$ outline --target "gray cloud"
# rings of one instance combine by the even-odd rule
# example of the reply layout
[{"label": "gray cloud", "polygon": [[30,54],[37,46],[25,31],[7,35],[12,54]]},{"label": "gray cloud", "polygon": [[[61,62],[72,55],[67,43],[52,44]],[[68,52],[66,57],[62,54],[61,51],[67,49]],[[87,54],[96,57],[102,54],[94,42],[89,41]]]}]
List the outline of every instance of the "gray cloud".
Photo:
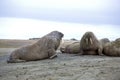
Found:
[{"label": "gray cloud", "polygon": [[104,10],[82,10],[78,8],[79,9],[61,9],[49,8],[37,7],[39,8],[25,6],[15,5],[15,4],[14,0],[1,0],[0,3],[0,17],[12,17],[27,18],[31,18],[45,20],[57,21],[68,22],[84,23],[91,24],[113,24],[120,25],[120,15],[119,17],[120,11],[119,0],[106,0],[104,1],[109,2],[108,4],[110,5],[106,6]]}]

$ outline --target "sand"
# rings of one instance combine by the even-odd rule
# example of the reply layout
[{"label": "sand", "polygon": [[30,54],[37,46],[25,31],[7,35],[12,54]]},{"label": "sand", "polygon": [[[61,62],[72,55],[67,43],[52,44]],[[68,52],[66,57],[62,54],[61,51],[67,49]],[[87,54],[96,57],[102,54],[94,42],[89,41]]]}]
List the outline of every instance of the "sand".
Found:
[{"label": "sand", "polygon": [[48,59],[36,61],[25,62],[21,63],[6,63],[7,58],[10,52],[14,50],[16,48],[0,48],[0,80],[120,80],[120,59],[119,57],[115,57],[99,56],[92,56],[88,55],[80,56],[73,54],[63,54],[59,52],[57,52],[59,56],[53,59]]}]

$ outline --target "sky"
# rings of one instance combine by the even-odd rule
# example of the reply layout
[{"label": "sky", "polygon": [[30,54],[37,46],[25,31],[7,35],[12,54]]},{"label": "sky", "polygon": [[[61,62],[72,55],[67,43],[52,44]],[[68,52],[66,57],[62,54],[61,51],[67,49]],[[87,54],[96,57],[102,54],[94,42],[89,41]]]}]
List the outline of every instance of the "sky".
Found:
[{"label": "sky", "polygon": [[120,25],[120,15],[119,17],[120,11],[120,4],[119,6],[120,1],[118,0],[0,0],[0,38],[3,38],[8,39],[6,38],[13,39],[27,39],[33,37],[40,37],[54,30],[57,30],[62,32],[65,34],[64,38],[75,38],[80,39],[81,36],[87,31],[92,31],[100,38],[109,37],[107,38],[113,39],[118,38],[120,35],[118,33]]}]

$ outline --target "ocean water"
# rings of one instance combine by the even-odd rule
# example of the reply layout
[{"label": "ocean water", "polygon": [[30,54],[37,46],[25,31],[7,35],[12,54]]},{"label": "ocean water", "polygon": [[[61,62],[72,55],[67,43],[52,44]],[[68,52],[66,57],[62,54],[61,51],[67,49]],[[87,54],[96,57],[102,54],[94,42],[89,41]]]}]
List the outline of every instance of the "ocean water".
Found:
[{"label": "ocean water", "polygon": [[56,30],[62,32],[64,35],[64,39],[69,39],[74,38],[80,40],[83,34],[88,31],[92,31],[96,36],[98,39],[105,38],[109,38],[111,40],[115,40],[116,38],[120,38],[120,31],[119,33],[120,29],[120,25],[101,24],[89,24],[75,23],[59,22],[51,21],[47,21],[31,19],[19,18],[5,17],[1,17],[0,20],[0,39],[23,39],[36,38],[41,37],[50,32]]}]

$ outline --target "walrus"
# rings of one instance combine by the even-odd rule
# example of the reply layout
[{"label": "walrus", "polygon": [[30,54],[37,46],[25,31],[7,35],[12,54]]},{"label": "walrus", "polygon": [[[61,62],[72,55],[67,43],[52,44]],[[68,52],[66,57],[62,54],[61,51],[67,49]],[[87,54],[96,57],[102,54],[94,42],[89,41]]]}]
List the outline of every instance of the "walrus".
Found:
[{"label": "walrus", "polygon": [[103,48],[103,53],[104,55],[109,56],[120,57],[120,40],[116,40],[111,42],[110,42],[106,44]]},{"label": "walrus", "polygon": [[104,48],[104,45],[110,42],[111,41],[107,38],[102,38],[104,39],[100,39],[100,42]]},{"label": "walrus", "polygon": [[23,62],[28,61],[43,60],[41,59],[54,58],[56,55],[56,51],[59,46],[63,36],[64,36],[64,34],[58,31],[53,31],[51,32],[39,39],[36,43],[26,46],[20,48],[13,51],[10,55],[7,61],[9,63]]},{"label": "walrus", "polygon": [[114,41],[120,41],[120,38],[118,38]]},{"label": "walrus", "polygon": [[[64,49],[60,48],[61,52],[70,54],[75,54],[80,53],[80,49],[79,51],[80,47],[79,43],[81,42],[77,41],[75,42],[70,44],[65,47]],[[64,51],[65,52],[63,52],[63,51]]]},{"label": "walrus", "polygon": [[67,46],[73,43],[77,42],[79,41],[69,40],[62,40],[61,45],[60,43],[59,50],[63,53],[67,52],[65,50],[65,49]]},{"label": "walrus", "polygon": [[92,32],[89,31],[85,33],[82,37],[80,41],[80,54],[83,55],[103,55],[102,52],[102,46],[98,39],[96,37],[93,32]]}]

